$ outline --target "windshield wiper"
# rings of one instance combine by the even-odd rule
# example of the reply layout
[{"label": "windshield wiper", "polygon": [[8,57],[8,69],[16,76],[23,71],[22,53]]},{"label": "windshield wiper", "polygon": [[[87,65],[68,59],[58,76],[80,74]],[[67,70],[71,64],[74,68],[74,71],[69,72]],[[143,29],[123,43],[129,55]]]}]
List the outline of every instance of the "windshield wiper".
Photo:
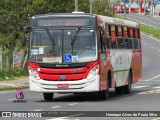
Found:
[{"label": "windshield wiper", "polygon": [[76,39],[80,30],[81,30],[81,26],[79,26],[76,30],[76,31],[73,37],[71,42],[71,46],[73,46]]},{"label": "windshield wiper", "polygon": [[74,43],[77,38],[78,34],[81,29],[82,26],[79,26],[76,30],[71,42],[72,50],[72,55],[73,53],[73,47]]},{"label": "windshield wiper", "polygon": [[[54,41],[54,38],[50,33],[48,29],[49,28],[44,28],[47,33],[50,40],[52,44],[52,52],[51,53],[54,53],[54,45],[56,45]],[[53,54],[53,55],[54,55],[55,54]]]}]

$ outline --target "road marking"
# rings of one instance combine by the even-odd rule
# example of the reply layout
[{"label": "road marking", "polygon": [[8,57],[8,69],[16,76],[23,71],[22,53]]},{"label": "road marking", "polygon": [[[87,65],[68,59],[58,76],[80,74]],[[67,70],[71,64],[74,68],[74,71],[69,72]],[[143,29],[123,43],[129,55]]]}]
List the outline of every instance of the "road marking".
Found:
[{"label": "road marking", "polygon": [[55,107],[50,107],[53,108],[58,108],[62,106],[53,106]]},{"label": "road marking", "polygon": [[160,51],[159,49],[158,51]]},{"label": "road marking", "polygon": [[32,110],[35,111],[42,111],[42,109],[38,109],[36,110]]},{"label": "road marking", "polygon": [[160,40],[157,39],[149,35],[146,35],[146,34],[142,32],[140,33],[149,37],[158,42],[160,42]]},{"label": "road marking", "polygon": [[143,44],[147,46],[149,44]]},{"label": "road marking", "polygon": [[153,49],[155,47],[150,47]]},{"label": "road marking", "polygon": [[140,88],[149,87],[147,86],[136,86],[134,87],[131,88]]},{"label": "road marking", "polygon": [[154,118],[156,119],[151,119],[154,120],[160,120],[160,118]]},{"label": "road marking", "polygon": [[155,94],[153,93],[157,94],[160,93],[160,89],[156,90],[154,90],[143,92],[137,93],[140,94]]},{"label": "road marking", "polygon": [[[74,117],[79,116],[85,114],[83,113],[79,113],[81,114],[77,114],[64,117],[60,117],[48,119],[45,120],[80,120],[80,119],[75,118],[77,119],[70,119],[67,117]],[[67,119],[67,118],[68,118],[69,119]]]},{"label": "road marking", "polygon": [[157,86],[155,87],[152,88],[159,89],[160,89],[160,86]]},{"label": "road marking", "polygon": [[143,81],[149,81],[154,79],[160,77],[160,75],[158,75],[154,77],[149,79]]},{"label": "road marking", "polygon": [[79,104],[77,103],[71,103],[73,104],[68,104],[72,106],[73,105]]},{"label": "road marking", "polygon": [[[81,120],[79,119],[71,119],[67,117],[58,117],[60,118],[55,118],[47,119],[45,120]],[[67,118],[68,118],[69,119],[67,119]]]},{"label": "road marking", "polygon": [[70,120],[65,118],[68,118],[66,117],[60,117],[56,118],[46,119],[47,120]]}]

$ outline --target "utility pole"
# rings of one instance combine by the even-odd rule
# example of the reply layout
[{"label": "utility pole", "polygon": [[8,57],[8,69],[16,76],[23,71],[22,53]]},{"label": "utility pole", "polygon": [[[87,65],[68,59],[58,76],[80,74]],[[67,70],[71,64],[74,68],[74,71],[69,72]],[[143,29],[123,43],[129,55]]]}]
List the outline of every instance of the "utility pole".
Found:
[{"label": "utility pole", "polygon": [[153,0],[151,0],[151,3],[150,14],[153,15]]},{"label": "utility pole", "polygon": [[75,0],[75,11],[78,11],[78,0]]},{"label": "utility pole", "polygon": [[125,0],[123,0],[124,12],[124,19],[126,19],[126,7]]},{"label": "utility pole", "polygon": [[90,14],[92,14],[92,0],[90,0]]},{"label": "utility pole", "polygon": [[129,15],[131,12],[131,0],[129,0]]}]

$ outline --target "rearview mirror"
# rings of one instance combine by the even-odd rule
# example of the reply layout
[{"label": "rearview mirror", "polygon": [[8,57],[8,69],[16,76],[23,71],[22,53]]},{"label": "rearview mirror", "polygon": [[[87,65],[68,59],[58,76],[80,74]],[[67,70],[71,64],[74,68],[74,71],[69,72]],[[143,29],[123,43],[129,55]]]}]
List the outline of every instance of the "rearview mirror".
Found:
[{"label": "rearview mirror", "polygon": [[29,33],[31,29],[31,27],[27,27],[24,29],[25,33]]}]

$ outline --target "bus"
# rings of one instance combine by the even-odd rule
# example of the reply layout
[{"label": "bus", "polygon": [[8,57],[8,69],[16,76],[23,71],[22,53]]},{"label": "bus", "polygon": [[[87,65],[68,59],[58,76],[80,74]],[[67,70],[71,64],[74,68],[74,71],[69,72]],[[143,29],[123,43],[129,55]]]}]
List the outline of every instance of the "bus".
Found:
[{"label": "bus", "polygon": [[141,45],[140,28],[140,24],[135,22],[100,15],[84,13],[56,13],[54,14],[48,14],[36,15],[31,18],[31,25],[26,29],[29,33],[28,65],[29,77],[29,81],[30,91],[42,93],[45,100],[52,100],[55,93],[96,93],[100,99],[107,99],[109,96],[109,89],[114,87],[117,94],[126,93],[130,93],[132,84],[137,82],[141,78],[142,74],[142,52]]}]

